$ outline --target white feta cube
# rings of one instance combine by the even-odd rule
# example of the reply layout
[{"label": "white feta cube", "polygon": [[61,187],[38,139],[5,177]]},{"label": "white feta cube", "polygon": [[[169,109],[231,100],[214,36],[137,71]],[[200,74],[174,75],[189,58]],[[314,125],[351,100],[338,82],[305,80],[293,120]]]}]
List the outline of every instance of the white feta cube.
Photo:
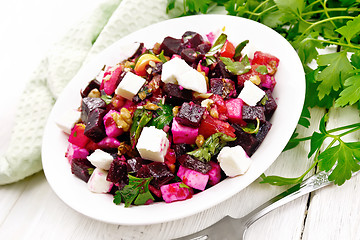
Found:
[{"label": "white feta cube", "polygon": [[57,117],[56,118],[55,122],[58,127],[63,131],[68,134],[71,134],[71,130],[74,126],[80,119],[81,115],[81,112],[77,110],[73,109],[71,109],[65,113],[61,114]]},{"label": "white feta cube", "polygon": [[92,154],[87,157],[87,158],[91,163],[93,165],[98,168],[104,169],[105,170],[109,170],[111,164],[114,159],[113,156],[106,152],[102,150],[98,149],[96,149]]},{"label": "white feta cube", "polygon": [[106,180],[108,172],[104,170],[99,168],[95,168],[87,183],[87,186],[90,191],[96,193],[106,193],[110,192],[111,188],[113,187],[113,183],[109,181]]},{"label": "white feta cube", "polygon": [[128,72],[124,77],[118,86],[115,91],[116,94],[121,96],[129,100],[133,100],[132,99],[139,91],[144,84],[145,83],[145,79],[131,72]]},{"label": "white feta cube", "polygon": [[199,93],[206,93],[207,91],[207,86],[205,76],[203,75],[198,71],[190,67],[190,69],[179,76],[177,79],[179,85],[187,89],[192,90]]},{"label": "white feta cube", "polygon": [[243,174],[247,171],[251,164],[251,160],[241,146],[237,146],[233,147],[224,147],[220,152],[217,158],[218,161],[222,170],[224,171],[226,175],[232,177]]},{"label": "white feta cube", "polygon": [[249,80],[244,82],[244,87],[240,93],[238,97],[239,98],[241,98],[244,102],[250,106],[254,106],[265,96],[265,92],[256,85],[250,81]]},{"label": "white feta cube", "polygon": [[158,129],[153,126],[149,127],[144,127],[138,140],[136,147],[142,158],[158,162],[164,162],[164,158],[167,152],[169,145],[169,141],[166,134],[163,130]]},{"label": "white feta cube", "polygon": [[162,67],[161,80],[165,83],[169,83],[178,84],[178,77],[183,73],[187,71],[191,68],[183,59],[176,57],[164,63]]},{"label": "white feta cube", "polygon": [[253,59],[254,57],[254,53],[258,50],[257,45],[256,47],[253,43],[249,42],[250,43],[247,43],[243,50],[241,52],[243,56],[247,55],[250,59]]}]

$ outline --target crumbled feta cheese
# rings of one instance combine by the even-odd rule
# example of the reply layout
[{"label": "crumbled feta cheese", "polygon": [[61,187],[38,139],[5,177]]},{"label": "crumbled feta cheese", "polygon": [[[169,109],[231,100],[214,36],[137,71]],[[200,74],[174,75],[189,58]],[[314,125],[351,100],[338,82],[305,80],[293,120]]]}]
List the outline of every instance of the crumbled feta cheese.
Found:
[{"label": "crumbled feta cheese", "polygon": [[250,81],[245,81],[244,83],[244,87],[240,93],[238,97],[239,98],[243,100],[244,102],[250,106],[254,106],[265,96],[265,92],[253,83]]},{"label": "crumbled feta cheese", "polygon": [[56,119],[55,122],[58,127],[63,131],[68,134],[71,134],[71,130],[74,126],[79,120],[81,116],[81,112],[77,110],[72,109],[70,110],[64,114],[59,115]]},{"label": "crumbled feta cheese", "polygon": [[111,164],[114,159],[110,154],[102,150],[98,149],[96,149],[92,154],[87,157],[87,158],[91,163],[93,165],[98,168],[104,169],[105,170],[109,170]]},{"label": "crumbled feta cheese", "polygon": [[153,126],[149,127],[144,127],[138,140],[136,147],[140,154],[142,158],[158,162],[164,162],[164,158],[167,152],[169,145],[169,141],[166,134],[163,130],[158,129]]},{"label": "crumbled feta cheese", "polygon": [[131,72],[127,72],[126,74],[118,86],[115,91],[115,93],[129,100],[133,100],[132,99],[139,91],[144,84],[146,80],[143,78]]},{"label": "crumbled feta cheese", "polygon": [[189,68],[191,68],[183,59],[175,57],[175,58],[172,59],[164,63],[162,67],[161,80],[165,83],[169,83],[178,84],[178,82],[177,80],[180,75],[185,72],[189,70]]},{"label": "crumbled feta cheese", "polygon": [[205,77],[199,72],[193,68],[188,65],[183,59],[177,58],[176,57],[163,64],[162,68],[162,72],[161,79],[164,83],[169,83],[178,84],[183,87],[190,90],[201,93],[207,93],[207,87]]},{"label": "crumbled feta cheese", "polygon": [[251,162],[251,160],[241,146],[236,146],[234,147],[224,147],[220,152],[217,158],[218,161],[222,170],[224,171],[226,175],[232,177],[243,174],[247,171],[250,166]]},{"label": "crumbled feta cheese", "polygon": [[95,168],[87,183],[87,186],[90,191],[96,193],[108,193],[112,189],[113,183],[109,181],[106,180],[108,172],[104,170],[99,168]]},{"label": "crumbled feta cheese", "polygon": [[179,85],[187,89],[192,90],[196,92],[202,93],[206,93],[207,91],[207,87],[205,77],[201,73],[194,69],[190,67],[191,68],[187,71],[181,74],[177,79]]}]

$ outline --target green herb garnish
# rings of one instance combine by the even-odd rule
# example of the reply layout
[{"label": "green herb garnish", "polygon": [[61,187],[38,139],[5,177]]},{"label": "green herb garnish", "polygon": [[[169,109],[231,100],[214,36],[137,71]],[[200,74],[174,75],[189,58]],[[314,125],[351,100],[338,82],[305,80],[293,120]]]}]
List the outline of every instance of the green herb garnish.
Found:
[{"label": "green herb garnish", "polygon": [[136,205],[143,205],[147,203],[149,201],[153,201],[155,200],[150,192],[148,187],[150,182],[152,179],[152,177],[148,178],[138,178],[128,174],[129,180],[129,184],[125,186],[120,190],[116,191],[114,197],[113,202],[118,205],[119,204],[123,201],[125,203],[125,207],[129,207],[133,202]]},{"label": "green herb garnish", "polygon": [[140,136],[142,130],[146,125],[152,118],[152,112],[148,110],[142,108],[140,109],[135,110],[134,114],[133,121],[132,125],[130,129],[130,139],[132,147],[134,148]]},{"label": "green herb garnish", "polygon": [[216,62],[216,59],[215,54],[219,52],[225,43],[227,39],[227,35],[223,33],[217,38],[217,39],[210,49],[205,55],[206,59],[206,63],[207,65],[211,65],[211,64]]},{"label": "green herb garnish", "polygon": [[211,161],[211,157],[215,155],[220,152],[221,149],[225,146],[227,142],[236,140],[236,138],[233,138],[221,132],[220,132],[213,134],[209,137],[206,140],[203,145],[199,148],[193,151],[186,153],[195,157],[199,160],[205,162]]},{"label": "green herb garnish", "polygon": [[251,67],[249,59],[248,58],[246,54],[245,57],[240,61],[233,61],[229,58],[225,57],[220,57],[220,60],[225,64],[225,68],[232,73],[236,75],[241,75],[250,71]]},{"label": "green herb garnish", "polygon": [[102,94],[100,98],[103,100],[104,100],[104,101],[107,105],[111,103],[112,97],[112,96],[105,94],[103,94],[103,96]]},{"label": "green herb garnish", "polygon": [[154,126],[159,129],[163,129],[166,125],[169,125],[173,118],[172,108],[174,108],[171,105],[159,103],[157,104],[160,108],[155,111],[157,116],[153,118],[149,124],[149,126]]}]

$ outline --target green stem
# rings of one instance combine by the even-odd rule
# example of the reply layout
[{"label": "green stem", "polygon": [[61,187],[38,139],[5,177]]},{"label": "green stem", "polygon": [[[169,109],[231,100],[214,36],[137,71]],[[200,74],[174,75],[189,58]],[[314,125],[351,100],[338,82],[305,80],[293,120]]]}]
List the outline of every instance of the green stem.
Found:
[{"label": "green stem", "polygon": [[312,7],[314,5],[322,1],[320,0],[319,0],[312,2],[312,3],[305,7],[305,10]]},{"label": "green stem", "polygon": [[309,137],[297,138],[298,141],[306,141],[311,139],[311,136],[307,136]]},{"label": "green stem", "polygon": [[360,128],[360,127],[355,127],[357,128],[354,128],[350,130],[338,135],[340,137],[344,136],[351,133],[358,131]]},{"label": "green stem", "polygon": [[268,0],[267,0],[263,2],[258,5],[253,11],[254,13],[258,10],[264,5],[270,1]]},{"label": "green stem", "polygon": [[[325,1],[322,3],[324,10],[324,12],[328,19],[329,18],[330,19],[331,18],[329,14],[328,15],[327,5],[326,7],[327,3],[327,0],[323,0]],[[330,21],[334,28],[336,28],[336,26],[334,22],[332,21]]]},{"label": "green stem", "polygon": [[329,133],[331,133],[339,131],[348,129],[353,128],[358,128],[360,127],[360,123],[354,123],[356,124],[352,124],[336,128],[334,128],[330,130],[326,131]]},{"label": "green stem", "polygon": [[[360,8],[327,8],[326,12],[327,11],[328,12],[345,11],[360,11]],[[318,14],[319,13],[323,13],[326,11],[324,10],[316,10],[318,11],[314,11],[306,12],[302,13],[302,16]]]},{"label": "green stem", "polygon": [[320,42],[325,43],[341,46],[343,47],[347,47],[356,49],[360,50],[360,46],[356,46],[352,44],[338,42],[326,40],[317,39],[313,39],[309,38],[308,40]]},{"label": "green stem", "polygon": [[309,24],[310,24],[310,26],[304,30],[302,34],[300,35],[299,39],[300,39],[305,36],[306,33],[310,30],[318,25],[322,24],[326,22],[335,20],[344,19],[349,19],[351,20],[355,18],[356,17],[346,16],[336,16],[338,17],[334,17],[321,20],[317,22],[312,23],[308,21],[304,21]]},{"label": "green stem", "polygon": [[308,29],[312,28],[320,24],[330,21],[336,20],[340,20],[347,19],[352,20],[356,17],[350,16],[335,16],[337,17],[333,17],[321,20],[317,22],[315,22],[313,23],[308,21],[306,22],[312,25],[308,27],[304,32],[308,31]]},{"label": "green stem", "polygon": [[246,14],[247,12],[247,14],[259,17],[263,14],[276,8],[278,7],[275,5],[272,6],[266,9],[261,12],[257,13],[250,11],[245,11]]}]

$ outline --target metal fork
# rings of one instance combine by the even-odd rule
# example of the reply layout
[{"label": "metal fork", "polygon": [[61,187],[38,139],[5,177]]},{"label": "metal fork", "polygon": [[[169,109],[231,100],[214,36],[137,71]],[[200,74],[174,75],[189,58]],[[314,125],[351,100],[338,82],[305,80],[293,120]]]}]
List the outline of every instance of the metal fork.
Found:
[{"label": "metal fork", "polygon": [[[333,182],[328,180],[328,176],[332,173],[331,172],[320,172],[308,178],[302,182],[297,184],[280,194],[271,199],[241,218],[233,218],[229,216],[226,216],[219,221],[199,232],[183,237],[175,239],[173,240],[204,240],[209,239],[215,240],[219,239],[226,240],[232,240],[236,239],[243,240],[245,237],[246,230],[256,221],[271,211],[299,197],[328,185]],[[353,176],[358,173],[356,171]]]}]

